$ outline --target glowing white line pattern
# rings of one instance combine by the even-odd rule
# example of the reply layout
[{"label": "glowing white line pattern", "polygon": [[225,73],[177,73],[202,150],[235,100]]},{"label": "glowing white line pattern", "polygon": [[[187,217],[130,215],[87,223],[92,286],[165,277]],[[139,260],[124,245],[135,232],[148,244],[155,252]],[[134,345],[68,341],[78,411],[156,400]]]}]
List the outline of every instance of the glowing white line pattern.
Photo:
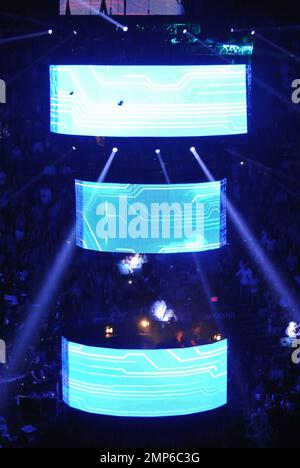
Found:
[{"label": "glowing white line pattern", "polygon": [[145,417],[155,417],[188,414],[214,409],[227,403],[227,340],[203,346],[180,349],[130,350],[98,348],[70,342],[64,338],[62,342],[63,368],[63,398],[66,404],[74,408],[93,413],[120,416]]},{"label": "glowing white line pattern", "polygon": [[[141,253],[157,253],[190,252],[209,250],[222,247],[226,242],[226,209],[221,203],[221,193],[226,194],[226,181],[221,181],[198,184],[153,185],[92,183],[75,180],[77,212],[76,213],[77,234],[76,241],[78,246],[98,251]],[[114,236],[109,235],[104,239],[100,237],[97,228],[99,222],[104,217],[97,214],[97,207],[101,205],[106,207],[109,202],[115,209],[106,217],[116,226]],[[128,231],[128,227],[134,216],[147,224],[147,236],[141,237],[131,237]],[[167,213],[162,211],[153,212],[153,202],[159,205],[176,206],[169,213],[169,221],[166,220]],[[170,222],[170,235],[164,237],[162,233],[162,222]],[[175,237],[175,224],[182,224],[182,235]],[[134,202],[139,204],[138,213],[134,214],[131,209]],[[126,232],[126,235],[120,235],[119,231],[120,221]],[[157,230],[157,237],[151,235],[152,228]],[[185,233],[188,228],[191,235],[186,237]],[[188,203],[188,209],[185,208]]]},{"label": "glowing white line pattern", "polygon": [[194,136],[236,134],[247,133],[247,86],[246,65],[189,66],[164,66],[143,66],[58,66],[50,66],[51,92],[51,128],[52,132],[81,135],[128,136]]}]

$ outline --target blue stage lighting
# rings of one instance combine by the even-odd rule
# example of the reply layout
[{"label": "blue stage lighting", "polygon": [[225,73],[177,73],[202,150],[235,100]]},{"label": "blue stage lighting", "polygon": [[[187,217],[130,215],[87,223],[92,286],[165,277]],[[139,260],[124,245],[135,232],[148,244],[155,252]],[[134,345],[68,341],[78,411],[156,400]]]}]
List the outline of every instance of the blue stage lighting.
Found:
[{"label": "blue stage lighting", "polygon": [[[20,333],[19,329],[15,337],[10,358],[10,363],[9,372],[16,372],[23,356],[31,345],[34,337],[40,330],[40,328],[49,311],[49,305],[55,295],[56,291],[64,276],[72,260],[75,249],[76,226],[73,224],[67,236],[64,240],[61,247],[58,251],[56,255],[53,263],[49,270],[41,288],[37,296],[32,302],[39,305],[39,309],[38,314],[29,308],[27,316]],[[104,182],[115,155],[113,152],[109,157],[98,179],[99,182]],[[2,402],[0,400],[0,407]]]},{"label": "blue stage lighting", "polygon": [[[231,201],[227,198],[226,201],[227,211],[230,218],[240,236],[247,245],[251,253],[252,259],[257,265],[264,276],[266,281],[277,295],[279,300],[284,300],[287,304],[291,312],[292,312],[299,317],[300,306],[297,298],[291,290],[286,282],[286,281],[275,267],[269,258],[242,216],[235,207]],[[193,155],[209,181],[213,182],[215,180],[212,174],[197,152]]]}]

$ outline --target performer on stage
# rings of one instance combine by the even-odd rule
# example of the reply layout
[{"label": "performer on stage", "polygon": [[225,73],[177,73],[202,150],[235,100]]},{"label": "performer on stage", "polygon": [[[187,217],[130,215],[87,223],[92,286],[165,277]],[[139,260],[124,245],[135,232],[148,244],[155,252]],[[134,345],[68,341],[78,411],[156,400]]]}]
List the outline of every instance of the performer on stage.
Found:
[{"label": "performer on stage", "polygon": [[295,339],[299,337],[300,335],[299,331],[300,327],[300,324],[296,324],[298,323],[291,321],[286,329],[286,335],[291,339]]}]

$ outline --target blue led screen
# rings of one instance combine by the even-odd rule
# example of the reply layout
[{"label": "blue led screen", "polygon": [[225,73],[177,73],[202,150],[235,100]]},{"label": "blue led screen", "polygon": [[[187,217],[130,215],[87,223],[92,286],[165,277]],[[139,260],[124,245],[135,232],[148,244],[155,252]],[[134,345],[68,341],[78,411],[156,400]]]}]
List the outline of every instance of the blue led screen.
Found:
[{"label": "blue led screen", "polygon": [[51,131],[55,133],[88,136],[127,137],[188,137],[242,134],[247,133],[247,65],[161,66],[84,66],[52,65],[50,70]]},{"label": "blue led screen", "polygon": [[76,180],[76,242],[78,246],[86,249],[109,252],[140,253],[167,253],[196,252],[217,249],[226,244],[226,180],[195,184],[154,185],[120,184],[85,182]]},{"label": "blue led screen", "polygon": [[92,347],[67,341],[63,337],[62,350],[63,399],[66,404],[73,408],[87,412],[106,415],[138,417],[153,417],[183,415],[208,411],[227,404],[227,340],[203,346],[173,349],[135,349],[127,350]]}]

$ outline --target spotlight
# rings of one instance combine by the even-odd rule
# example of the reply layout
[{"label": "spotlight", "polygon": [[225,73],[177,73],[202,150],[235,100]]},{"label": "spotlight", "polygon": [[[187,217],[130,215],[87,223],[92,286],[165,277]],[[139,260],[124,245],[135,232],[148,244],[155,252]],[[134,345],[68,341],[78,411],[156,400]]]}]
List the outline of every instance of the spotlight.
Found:
[{"label": "spotlight", "polygon": [[231,28],[231,33],[235,32],[234,31],[234,28]]},{"label": "spotlight", "polygon": [[48,32],[49,35],[52,35],[53,34],[53,30],[51,29],[49,29]]},{"label": "spotlight", "polygon": [[196,150],[196,148],[192,146],[190,149],[191,152],[195,152]]},{"label": "spotlight", "polygon": [[216,341],[221,341],[222,337],[220,333],[216,333],[218,334],[215,334],[213,338],[215,342]]},{"label": "spotlight", "polygon": [[124,26],[123,29],[124,32],[127,32],[129,28],[127,27],[129,26]]},{"label": "spotlight", "polygon": [[107,325],[105,329],[106,338],[107,337],[113,335],[113,333],[114,331],[112,326],[108,325]]},{"label": "spotlight", "polygon": [[241,161],[240,164],[241,165],[243,166],[244,165],[244,161]]},{"label": "spotlight", "polygon": [[77,31],[75,29],[73,32],[74,35],[77,35]]},{"label": "spotlight", "polygon": [[156,301],[155,301],[151,308],[151,315],[154,320],[159,321],[167,321],[166,318],[167,305],[165,301],[163,300],[158,300]]},{"label": "spotlight", "polygon": [[299,331],[300,325],[295,322],[291,321],[286,329],[286,335],[291,339],[297,339],[295,338],[299,337]]},{"label": "spotlight", "polygon": [[140,322],[140,324],[141,328],[145,329],[149,328],[150,324],[150,322],[148,320],[144,319],[143,318]]},{"label": "spotlight", "polygon": [[118,148],[116,147],[114,147],[112,151],[114,152],[112,153],[117,153],[118,152]]},{"label": "spotlight", "polygon": [[184,29],[183,32],[183,34],[187,34],[188,30],[186,29]]},{"label": "spotlight", "polygon": [[157,154],[161,153],[160,152],[160,149],[156,149],[155,152]]},{"label": "spotlight", "polygon": [[130,285],[132,285],[133,281],[131,280],[129,280],[128,283]]},{"label": "spotlight", "polygon": [[252,36],[256,35],[255,34],[255,30],[252,30],[251,33]]},{"label": "spotlight", "polygon": [[72,146],[73,151],[76,151],[76,146]]},{"label": "spotlight", "polygon": [[133,256],[130,262],[130,264],[133,269],[137,268],[140,264],[140,260],[139,256],[135,255],[136,256]]}]

